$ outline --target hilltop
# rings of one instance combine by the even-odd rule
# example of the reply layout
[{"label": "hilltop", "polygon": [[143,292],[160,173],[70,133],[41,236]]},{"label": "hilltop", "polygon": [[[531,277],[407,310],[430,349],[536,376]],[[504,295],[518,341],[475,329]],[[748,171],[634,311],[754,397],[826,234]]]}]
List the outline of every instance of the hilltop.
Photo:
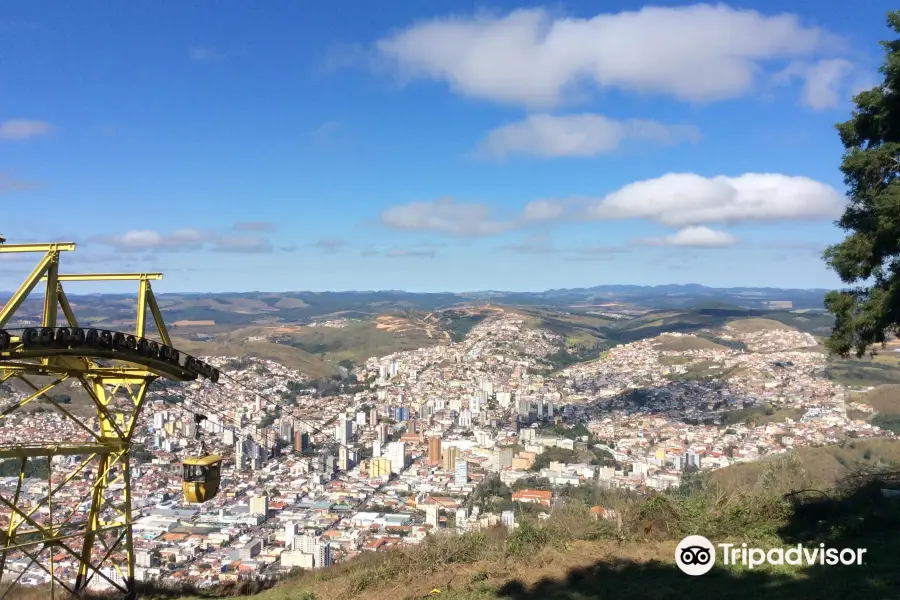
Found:
[{"label": "hilltop", "polygon": [[[589,311],[617,313],[622,310],[643,312],[666,309],[679,309],[722,303],[750,311],[791,310],[822,310],[825,290],[799,290],[768,288],[712,288],[691,284],[656,286],[603,286],[529,293],[493,291],[458,293],[412,293],[400,291],[292,292],[273,293],[253,292],[204,294],[196,293],[157,293],[157,299],[167,321],[212,322],[205,327],[297,323],[334,318],[366,318],[382,314],[415,310],[426,312],[464,306],[483,306],[494,304],[584,312]],[[134,296],[129,294],[70,295],[80,317],[97,325],[133,321]],[[23,304],[25,311],[39,311],[42,300],[38,293]],[[5,302],[11,294],[0,294],[0,302]]]}]

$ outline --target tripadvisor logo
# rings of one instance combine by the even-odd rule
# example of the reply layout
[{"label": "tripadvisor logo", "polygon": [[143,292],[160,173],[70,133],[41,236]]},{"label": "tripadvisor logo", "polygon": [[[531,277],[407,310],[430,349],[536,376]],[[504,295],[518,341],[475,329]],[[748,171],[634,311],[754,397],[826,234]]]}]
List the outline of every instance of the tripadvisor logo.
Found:
[{"label": "tripadvisor logo", "polygon": [[868,550],[860,548],[829,548],[823,543],[816,547],[805,547],[801,544],[785,548],[774,548],[767,550],[759,548],[751,548],[745,543],[740,545],[725,543],[714,545],[705,537],[696,535],[684,538],[678,545],[675,552],[676,565],[686,574],[694,576],[702,575],[710,571],[714,565],[718,555],[724,565],[743,565],[750,569],[766,564],[775,565],[846,565],[863,565],[863,556]]}]

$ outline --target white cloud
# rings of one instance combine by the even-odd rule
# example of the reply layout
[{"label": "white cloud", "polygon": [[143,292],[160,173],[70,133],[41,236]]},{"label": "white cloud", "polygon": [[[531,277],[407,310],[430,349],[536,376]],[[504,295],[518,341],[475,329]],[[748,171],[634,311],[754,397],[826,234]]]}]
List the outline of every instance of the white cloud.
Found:
[{"label": "white cloud", "polygon": [[803,80],[803,86],[801,94],[801,103],[815,110],[823,110],[839,106],[843,102],[849,102],[854,94],[854,87],[859,85],[859,79],[854,82],[849,81],[855,72],[855,66],[850,61],[839,58],[821,60],[815,63],[803,62],[794,62],[783,71],[776,75],[775,83],[785,83],[797,78]]},{"label": "white cloud", "polygon": [[552,220],[560,217],[564,213],[564,208],[562,204],[556,201],[540,200],[536,200],[528,203],[525,207],[523,214],[523,218],[528,221],[533,221]]},{"label": "white cloud", "polygon": [[24,140],[47,135],[52,132],[53,128],[48,122],[25,119],[13,119],[0,122],[0,139],[9,140]]},{"label": "white cloud", "polygon": [[200,250],[210,244],[213,251],[220,252],[253,253],[268,253],[274,251],[268,239],[252,236],[222,236],[194,229],[181,229],[167,235],[151,230],[131,230],[119,235],[93,237],[89,241],[112,247],[121,252],[166,251],[189,251]]},{"label": "white cloud", "polygon": [[380,219],[383,224],[393,229],[409,231],[431,231],[456,236],[488,236],[511,230],[516,226],[516,222],[497,220],[492,217],[492,209],[487,205],[471,203],[457,203],[451,198],[444,198],[428,202],[416,202],[391,207],[382,212]]},{"label": "white cloud", "polygon": [[598,88],[611,88],[647,94],[662,94],[697,103],[738,97],[752,90],[758,73],[770,62],[799,60],[841,47],[841,40],[824,30],[803,25],[795,14],[768,16],[755,11],[734,9],[723,5],[698,4],[684,7],[647,7],[637,11],[603,14],[590,18],[556,18],[543,8],[516,10],[504,16],[483,13],[466,17],[448,17],[418,23],[376,42],[376,51],[405,78],[427,78],[447,82],[460,95],[531,107],[552,107],[572,98],[581,83],[592,81]]},{"label": "white cloud", "polygon": [[591,219],[650,219],[669,226],[680,227],[716,223],[728,223],[754,221],[807,220],[836,218],[842,213],[845,203],[844,197],[832,187],[805,177],[795,177],[778,174],[746,174],[736,177],[721,176],[708,178],[693,173],[666,174],[659,178],[632,183],[594,202],[585,212],[584,217]]},{"label": "white cloud", "polygon": [[479,151],[494,158],[504,158],[510,154],[526,154],[545,158],[566,157],[590,157],[614,151],[628,139],[662,145],[669,145],[684,141],[698,141],[700,134],[696,128],[685,125],[668,125],[646,120],[633,120],[617,121],[598,114],[581,114],[562,116],[554,116],[546,114],[535,114],[521,121],[502,126],[491,131],[480,145]]},{"label": "white cloud", "polygon": [[110,246],[122,251],[170,250],[175,251],[197,249],[201,248],[210,237],[207,233],[193,229],[180,229],[169,235],[165,235],[151,230],[132,230],[120,235],[106,236],[96,236],[90,241]]},{"label": "white cloud", "polygon": [[719,248],[731,246],[737,242],[737,238],[730,234],[701,226],[683,228],[671,236],[642,239],[637,241],[638,244],[656,246],[672,246],[702,248]]}]

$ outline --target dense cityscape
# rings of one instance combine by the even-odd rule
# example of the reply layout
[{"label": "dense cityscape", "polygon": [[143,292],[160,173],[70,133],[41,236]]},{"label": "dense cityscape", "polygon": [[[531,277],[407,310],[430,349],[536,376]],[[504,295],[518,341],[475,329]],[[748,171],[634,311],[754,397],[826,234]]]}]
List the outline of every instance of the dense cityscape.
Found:
[{"label": "dense cityscape", "polygon": [[[745,331],[727,326],[716,333],[725,346],[698,335],[672,333],[613,347],[598,358],[553,371],[547,361],[565,341],[514,313],[499,311],[474,327],[462,341],[368,359],[334,394],[322,396],[307,376],[272,361],[255,358],[205,358],[222,371],[222,381],[159,385],[150,394],[134,442],[132,476],[136,576],[140,581],[187,582],[204,588],[239,579],[280,577],[294,569],[319,569],[364,553],[418,543],[434,531],[463,532],[500,524],[513,528],[524,512],[546,516],[563,490],[622,489],[640,493],[679,487],[686,472],[711,470],[808,446],[834,444],[847,435],[869,437],[893,435],[853,416],[873,411],[824,377],[825,360],[811,335],[786,328]],[[181,460],[195,453],[201,440],[208,451],[224,456],[221,489],[214,499],[201,505],[185,503],[181,491]],[[2,444],[21,439],[74,439],[71,422],[52,410],[12,413],[0,433]],[[22,553],[10,552],[6,567],[24,586],[45,583],[50,577]],[[21,493],[26,504],[47,495],[47,476],[28,479]],[[63,578],[75,576],[78,561],[63,552],[54,557],[53,568]],[[510,493],[499,502],[485,503],[479,489],[500,487]],[[89,509],[82,503],[52,518],[75,518]],[[19,477],[0,477],[1,491],[12,494]],[[599,518],[615,518],[615,511],[598,503],[591,510]],[[122,581],[114,567],[103,567],[109,580]],[[89,488],[86,482],[72,486],[73,498]],[[762,424],[736,415],[769,415]],[[109,584],[96,576],[91,584],[101,590]],[[51,518],[39,510],[37,520]]]}]

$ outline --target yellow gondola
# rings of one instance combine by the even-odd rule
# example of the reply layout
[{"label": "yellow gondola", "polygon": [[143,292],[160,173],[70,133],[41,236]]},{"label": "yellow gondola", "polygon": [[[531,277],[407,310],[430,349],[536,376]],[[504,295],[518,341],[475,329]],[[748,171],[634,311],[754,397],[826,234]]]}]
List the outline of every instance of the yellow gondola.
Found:
[{"label": "yellow gondola", "polygon": [[186,458],[183,462],[183,491],[185,502],[200,503],[208,501],[216,496],[220,485],[222,457],[217,455],[205,455]]}]

